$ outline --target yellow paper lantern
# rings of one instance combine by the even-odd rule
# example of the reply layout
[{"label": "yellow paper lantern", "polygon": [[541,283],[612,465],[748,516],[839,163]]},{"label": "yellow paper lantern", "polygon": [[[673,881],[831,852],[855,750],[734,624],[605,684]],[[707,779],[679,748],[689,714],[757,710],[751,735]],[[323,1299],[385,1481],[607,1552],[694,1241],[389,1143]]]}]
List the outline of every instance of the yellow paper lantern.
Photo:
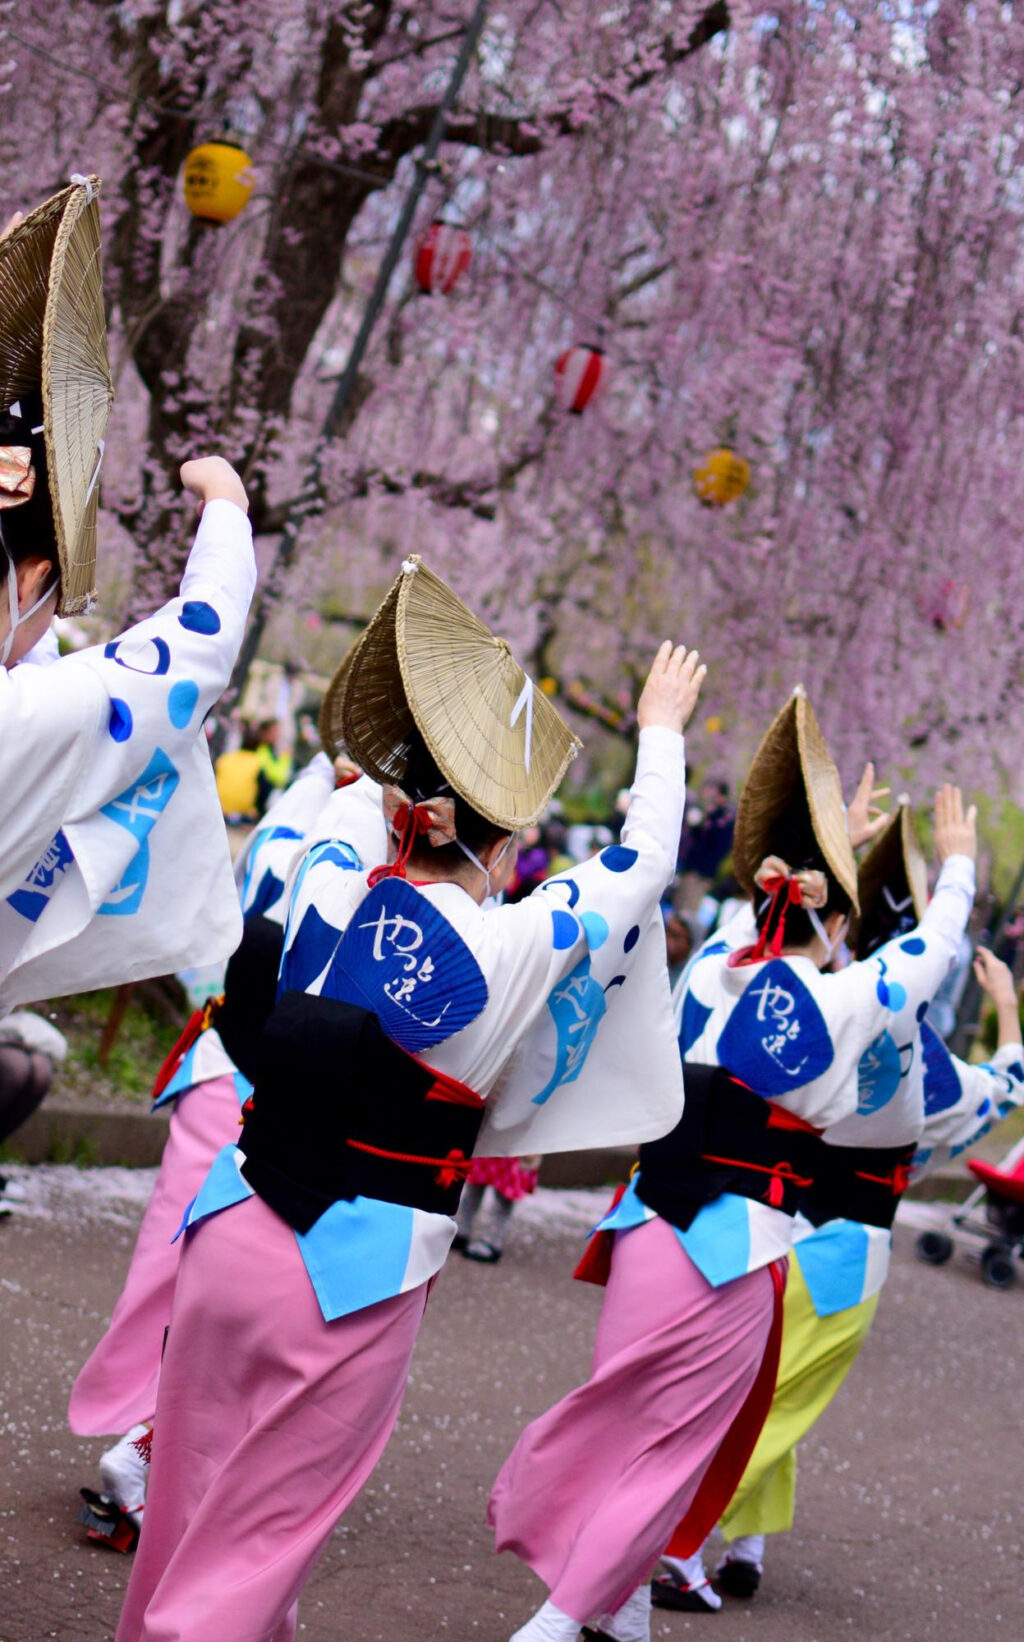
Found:
[{"label": "yellow paper lantern", "polygon": [[712,734],[720,733],[723,729],[723,720],[721,716],[710,716],[706,721],[705,726],[707,733]]},{"label": "yellow paper lantern", "polygon": [[696,493],[703,504],[710,506],[723,506],[741,496],[746,490],[750,482],[751,472],[749,463],[727,447],[717,447],[707,453],[702,465],[695,469],[693,478]]},{"label": "yellow paper lantern", "polygon": [[206,143],[193,150],[185,161],[183,183],[185,200],[192,214],[204,221],[224,223],[234,220],[247,204],[253,189],[253,177],[250,158],[241,147],[228,141],[219,140]]},{"label": "yellow paper lantern", "polygon": [[540,679],[539,688],[543,694],[550,697],[556,695],[558,691],[558,683],[555,678],[548,676]]}]

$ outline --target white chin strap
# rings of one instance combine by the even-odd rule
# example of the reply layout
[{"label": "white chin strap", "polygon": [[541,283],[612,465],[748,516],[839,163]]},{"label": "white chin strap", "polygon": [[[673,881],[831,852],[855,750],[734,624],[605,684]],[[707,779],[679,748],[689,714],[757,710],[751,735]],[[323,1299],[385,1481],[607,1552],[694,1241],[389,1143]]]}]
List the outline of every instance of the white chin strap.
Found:
[{"label": "white chin strap", "polygon": [[8,563],[7,568],[7,591],[9,611],[10,628],[0,647],[0,666],[6,666],[12,649],[16,631],[22,625],[51,597],[57,582],[53,581],[26,611],[20,611],[17,581],[17,572],[13,559],[2,540],[2,533],[0,533],[0,543],[4,548]]},{"label": "white chin strap", "polygon": [[486,897],[490,897],[492,893],[491,884],[491,872],[496,870],[512,845],[517,835],[513,832],[509,836],[490,868],[486,867],[474,852],[458,838],[454,839],[455,844],[470,861],[474,864],[485,880],[485,891]]},{"label": "white chin strap", "polygon": [[811,924],[826,950],[826,962],[830,962],[841,941],[844,926],[840,925],[840,931],[835,941],[830,940],[824,925],[815,909],[808,907],[802,908],[806,913]]}]

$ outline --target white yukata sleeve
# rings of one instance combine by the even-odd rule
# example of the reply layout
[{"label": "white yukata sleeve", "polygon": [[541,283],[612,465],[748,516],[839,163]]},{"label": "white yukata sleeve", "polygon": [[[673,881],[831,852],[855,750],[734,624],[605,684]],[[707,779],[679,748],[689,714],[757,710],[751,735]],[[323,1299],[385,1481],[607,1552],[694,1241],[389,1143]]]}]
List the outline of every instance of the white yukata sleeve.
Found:
[{"label": "white yukata sleeve", "polygon": [[204,715],[226,686],[239,646],[255,579],[251,529],[244,511],[221,499],[205,509],[177,598],[119,637],[45,668],[29,668],[26,687],[69,703],[83,702],[88,710],[85,733],[62,774],[65,802],[55,828],[36,842],[36,862],[23,879],[19,905],[34,902],[24,914],[34,924],[5,983],[5,998],[14,1003],[70,991],[86,975],[95,987],[226,958],[240,939],[241,921],[223,821],[202,727]]},{"label": "white yukata sleeve", "polygon": [[878,967],[881,976],[880,987],[890,994],[890,1006],[894,1013],[909,1012],[922,1016],[956,959],[973,903],[975,888],[975,864],[967,855],[952,855],[942,866],[933,896],[915,929],[884,944],[866,962]]},{"label": "white yukata sleeve", "polygon": [[[293,858],[302,850],[303,843],[334,790],[335,781],[332,763],[321,751],[310,763],[270,805],[264,818],[251,831],[242,850],[234,863],[234,875],[244,914],[253,909],[255,902],[264,914],[270,910],[264,903],[271,893],[277,903],[283,896]],[[276,895],[270,879],[276,880]]]},{"label": "white yukata sleeve", "polygon": [[0,897],[6,897],[18,888],[51,843],[66,818],[78,784],[107,720],[108,696],[97,678],[76,674],[62,662],[50,667],[0,667]]},{"label": "white yukata sleeve", "polygon": [[[285,944],[281,976],[281,988],[320,992],[335,949],[366,890],[366,871],[386,858],[387,836],[381,804],[381,788],[365,774],[357,781],[331,793],[321,809],[314,829],[292,857],[286,893]],[[296,945],[301,933],[302,951]]]},{"label": "white yukata sleeve", "polygon": [[487,914],[495,946],[487,963],[494,1034],[517,1052],[492,1096],[477,1154],[516,1155],[640,1141],[667,1132],[682,1110],[682,1078],[672,1018],[660,900],[673,876],[685,794],[685,756],[682,736],[653,726],[641,731],[633,795],[620,843],[548,881],[522,903]]},{"label": "white yukata sleeve", "polygon": [[988,1064],[972,1065],[952,1055],[938,1036],[926,1025],[923,1033],[925,1122],[911,1167],[914,1179],[923,1178],[974,1144],[1024,1102],[1024,1047],[1020,1042],[1000,1045]]}]

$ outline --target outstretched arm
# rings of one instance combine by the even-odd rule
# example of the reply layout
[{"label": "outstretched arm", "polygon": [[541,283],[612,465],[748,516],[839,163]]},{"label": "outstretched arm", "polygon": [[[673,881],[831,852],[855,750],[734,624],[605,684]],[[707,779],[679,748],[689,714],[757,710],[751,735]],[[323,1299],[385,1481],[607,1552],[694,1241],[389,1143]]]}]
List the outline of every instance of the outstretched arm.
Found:
[{"label": "outstretched arm", "polygon": [[925,1124],[912,1165],[915,1178],[931,1172],[973,1144],[1024,1101],[1024,1050],[1017,997],[1011,971],[986,948],[979,948],[975,960],[975,973],[984,993],[992,999],[997,1013],[998,1044],[990,1063],[972,1066],[952,1055],[926,1022],[923,1028]]},{"label": "outstretched arm", "polygon": [[892,995],[893,1012],[908,1012],[911,1019],[923,1005],[931,1001],[955,961],[971,910],[975,889],[976,811],[973,805],[965,812],[960,789],[947,785],[937,792],[935,802],[935,846],[940,868],[936,890],[916,929],[885,944],[866,962],[880,970],[880,988]]}]

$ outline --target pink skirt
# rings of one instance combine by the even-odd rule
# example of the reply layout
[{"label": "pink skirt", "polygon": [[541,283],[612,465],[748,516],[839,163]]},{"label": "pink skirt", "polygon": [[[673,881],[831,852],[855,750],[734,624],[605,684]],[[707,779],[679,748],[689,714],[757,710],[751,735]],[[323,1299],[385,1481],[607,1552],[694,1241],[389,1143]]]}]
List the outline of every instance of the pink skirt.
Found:
[{"label": "pink skirt", "polygon": [[330,1323],[324,1322],[292,1230],[255,1196],[204,1221],[186,1235],[159,1387],[151,1473],[143,1525],[116,1642],[191,1642],[200,1637],[222,1642],[292,1642],[299,1594],[334,1527],[371,1473],[391,1434],[399,1410],[428,1291],[428,1284]]},{"label": "pink skirt", "polygon": [[554,1605],[581,1623],[618,1608],[648,1575],[692,1506],[718,1452],[755,1389],[773,1330],[776,1282],[770,1269],[760,1269],[715,1289],[700,1275],[666,1221],[655,1219],[616,1236],[590,1380],[525,1429],[496,1482],[488,1512],[498,1550],[513,1550],[546,1582]]},{"label": "pink skirt", "polygon": [[178,1099],[170,1118],[170,1128],[154,1190],[142,1221],[125,1284],[106,1331],[76,1379],[70,1398],[69,1422],[73,1432],[87,1436],[121,1433],[154,1416],[164,1334],[170,1318],[182,1242],[173,1243],[188,1205],[199,1190],[216,1154],[239,1135],[239,1103],[233,1078],[227,1075],[198,1084]]},{"label": "pink skirt", "polygon": [[507,1199],[517,1201],[533,1193],[536,1189],[539,1176],[539,1163],[535,1160],[527,1161],[517,1158],[503,1158],[472,1158],[468,1178],[468,1184],[492,1187]]}]

